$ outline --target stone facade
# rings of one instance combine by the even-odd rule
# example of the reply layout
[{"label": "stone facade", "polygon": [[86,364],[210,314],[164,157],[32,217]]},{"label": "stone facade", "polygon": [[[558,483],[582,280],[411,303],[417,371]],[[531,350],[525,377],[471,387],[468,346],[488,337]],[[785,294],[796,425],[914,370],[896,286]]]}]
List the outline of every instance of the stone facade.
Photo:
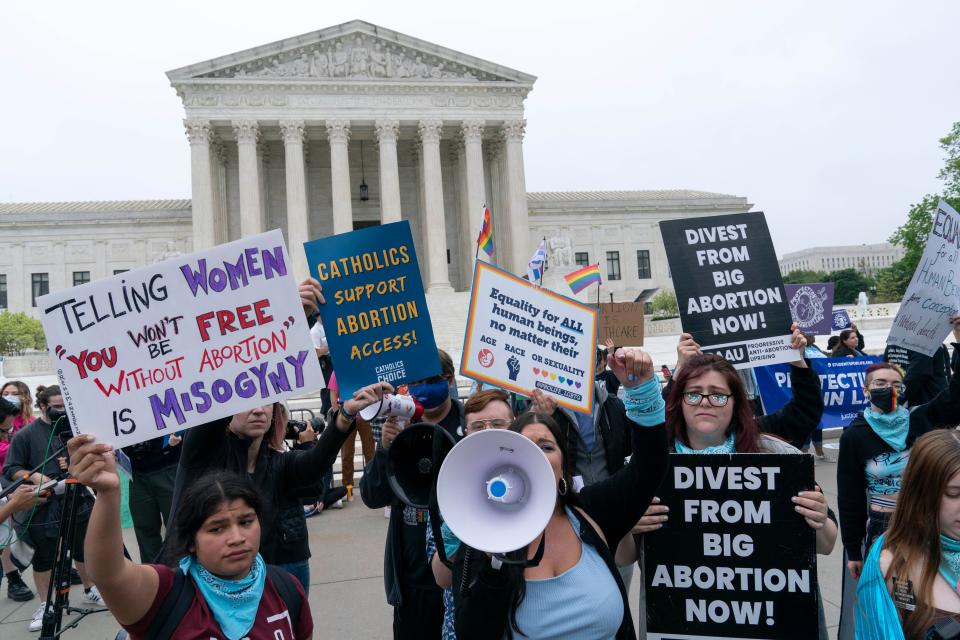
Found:
[{"label": "stone facade", "polygon": [[865,275],[871,275],[880,269],[887,267],[900,260],[904,254],[903,248],[889,243],[878,243],[846,246],[816,247],[785,254],[779,261],[781,273],[785,275],[793,271],[806,270],[829,272],[850,268],[856,269]]}]

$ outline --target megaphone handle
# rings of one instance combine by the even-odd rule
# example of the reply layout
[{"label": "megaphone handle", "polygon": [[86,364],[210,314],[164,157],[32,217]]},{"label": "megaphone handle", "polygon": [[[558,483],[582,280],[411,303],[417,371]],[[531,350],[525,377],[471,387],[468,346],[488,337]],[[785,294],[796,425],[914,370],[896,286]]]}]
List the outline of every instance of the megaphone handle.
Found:
[{"label": "megaphone handle", "polygon": [[519,565],[525,568],[537,567],[542,560],[545,548],[545,530],[533,558],[528,560],[513,560],[506,557],[505,554],[495,554],[491,555],[491,567],[498,570],[505,564]]}]

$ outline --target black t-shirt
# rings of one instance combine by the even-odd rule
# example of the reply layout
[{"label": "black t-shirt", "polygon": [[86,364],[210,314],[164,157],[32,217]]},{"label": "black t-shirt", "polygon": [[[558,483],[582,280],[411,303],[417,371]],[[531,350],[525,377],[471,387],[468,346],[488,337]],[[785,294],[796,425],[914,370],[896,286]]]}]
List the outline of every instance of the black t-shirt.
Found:
[{"label": "black t-shirt", "polygon": [[[402,525],[400,535],[402,550],[402,571],[405,585],[422,589],[438,589],[426,553],[426,539],[428,510],[395,503],[394,509],[403,509]],[[461,439],[461,411],[458,404],[455,400],[447,416],[438,423],[457,440]]]},{"label": "black t-shirt", "polygon": [[179,463],[181,447],[177,445],[172,447],[167,445],[168,437],[159,437],[134,445],[128,446],[123,448],[124,453],[129,457],[134,472],[141,473],[150,473],[171,466],[175,466]]}]

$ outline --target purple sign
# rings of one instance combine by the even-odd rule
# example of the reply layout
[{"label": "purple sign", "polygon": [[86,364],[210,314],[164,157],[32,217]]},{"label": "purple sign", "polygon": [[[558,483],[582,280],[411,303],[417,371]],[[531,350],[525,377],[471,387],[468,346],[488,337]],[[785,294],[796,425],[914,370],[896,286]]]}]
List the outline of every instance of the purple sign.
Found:
[{"label": "purple sign", "polygon": [[786,296],[793,320],[798,326],[802,332],[817,335],[828,335],[831,331],[831,321],[833,313],[834,289],[834,283],[815,283],[813,284],[785,284]]},{"label": "purple sign", "polygon": [[852,322],[846,309],[838,309],[833,313],[832,330],[837,331],[845,329],[851,326]]}]

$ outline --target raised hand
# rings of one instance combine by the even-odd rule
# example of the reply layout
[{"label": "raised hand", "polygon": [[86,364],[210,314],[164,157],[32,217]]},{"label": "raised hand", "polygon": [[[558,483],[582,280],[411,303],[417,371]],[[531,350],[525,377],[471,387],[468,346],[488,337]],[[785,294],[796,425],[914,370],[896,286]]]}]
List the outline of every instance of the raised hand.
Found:
[{"label": "raised hand", "polygon": [[298,288],[301,301],[306,316],[310,316],[318,311],[318,300],[320,304],[325,303],[325,299],[322,293],[322,285],[311,276],[299,284]]},{"label": "raised hand", "polygon": [[608,354],[607,364],[624,387],[631,388],[649,380],[653,377],[653,364],[650,355],[638,348],[618,348],[614,354]]},{"label": "raised hand", "polygon": [[695,342],[691,334],[687,333],[682,333],[679,338],[677,349],[678,360],[674,372],[674,376],[687,361],[693,356],[702,354],[699,344]]},{"label": "raised hand", "polygon": [[543,414],[552,416],[558,406],[558,402],[556,398],[547,394],[540,389],[534,389],[531,394],[531,402],[529,410],[530,412]]},{"label": "raised hand", "polygon": [[68,449],[70,460],[69,471],[71,475],[84,485],[98,492],[119,490],[120,482],[116,467],[116,461],[112,445],[96,443],[93,436],[87,435],[82,435],[69,439],[68,444]]},{"label": "raised hand", "polygon": [[378,382],[356,390],[352,397],[344,402],[343,406],[348,414],[355,415],[364,409],[376,403],[381,402],[384,393],[394,393],[394,388],[388,382]]},{"label": "raised hand", "polygon": [[[791,348],[799,351],[802,355],[807,345],[807,341],[800,330],[799,326],[795,323],[791,325]],[[799,368],[807,368],[807,364],[806,359],[802,358],[799,360],[789,363]]]},{"label": "raised hand", "polygon": [[663,527],[663,523],[668,520],[668,506],[659,504],[659,498],[654,497],[653,502],[646,510],[643,517],[639,520],[633,528],[631,533],[638,534],[643,534],[658,530]]}]

